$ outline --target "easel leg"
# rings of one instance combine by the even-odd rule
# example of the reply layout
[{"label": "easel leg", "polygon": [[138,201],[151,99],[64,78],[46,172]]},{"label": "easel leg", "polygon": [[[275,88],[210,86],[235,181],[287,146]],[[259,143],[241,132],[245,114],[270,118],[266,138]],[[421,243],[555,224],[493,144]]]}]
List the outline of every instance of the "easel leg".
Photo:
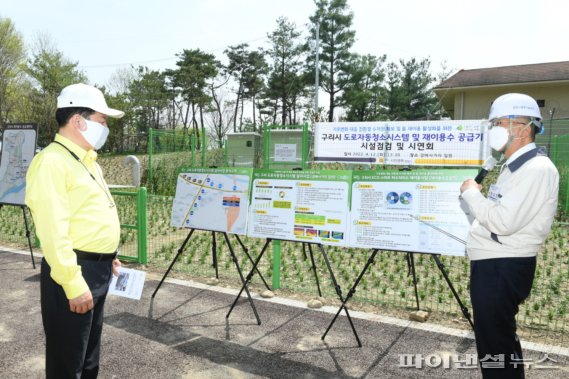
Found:
[{"label": "easel leg", "polygon": [[216,240],[215,231],[212,231],[212,256],[213,266],[215,270],[215,275],[217,279],[219,278],[218,275],[218,270],[217,251],[217,247]]},{"label": "easel leg", "polygon": [[[348,310],[345,306],[346,301],[343,299],[341,288],[337,282],[330,264],[326,253],[322,245],[318,243],[318,246],[323,255],[324,259],[332,280],[334,285],[335,290],[339,298],[342,302],[342,305],[340,309],[344,309],[345,312],[353,332],[356,339],[359,347],[363,346],[362,345],[354,325]],[[324,340],[325,333],[322,337]]]},{"label": "easel leg", "polygon": [[[237,302],[241,296],[241,295],[247,284],[250,280],[258,264],[265,252],[266,252],[267,248],[272,240],[271,239],[267,239],[259,255],[256,260],[253,264],[253,268],[250,271],[246,277],[246,279],[242,287],[231,306],[225,318],[229,318],[230,315]],[[258,322],[260,326],[260,321],[258,318]]]},{"label": "easel leg", "polygon": [[[320,288],[319,280],[316,268],[314,257],[311,244],[308,244],[308,247],[312,265],[312,269],[314,274],[317,286],[319,296],[322,297],[321,286]],[[303,249],[305,244],[306,243],[303,243]]]},{"label": "easel leg", "polygon": [[191,229],[191,230],[181,246],[178,250],[177,254],[164,275],[161,280],[159,284],[153,293],[151,297],[154,298],[157,292],[166,278],[173,266],[176,262],[181,254],[183,252],[195,229]]},{"label": "easel leg", "polygon": [[444,266],[440,260],[439,255],[431,254],[436,263],[439,269],[443,275],[447,283],[459,305],[463,314],[470,324],[474,331],[474,325],[467,307],[466,308],[463,304],[459,296],[451,282],[445,270]]},{"label": "easel leg", "polygon": [[[254,313],[257,320],[258,325],[260,325],[261,321],[258,314],[255,306],[250,294],[248,287],[248,282],[250,279],[249,274],[246,281],[244,278],[236,256],[230,242],[228,235],[224,231],[224,237],[230,251],[231,255],[240,277],[241,281],[243,285],[242,289],[240,292],[244,289],[246,293],[252,309]],[[226,317],[227,319],[229,316],[229,314],[233,308],[235,301]],[[240,295],[237,296],[236,302],[239,297]],[[256,268],[256,263],[254,268]]]},{"label": "easel leg", "polygon": [[[240,238],[237,234],[233,235],[235,236],[238,242],[246,255],[251,263],[254,264],[254,261],[248,251],[248,249],[243,243]],[[272,290],[269,285],[268,285],[261,272],[256,268],[255,269],[256,271],[259,276],[263,282],[267,290]]]},{"label": "easel leg", "polygon": [[307,259],[306,248],[307,243],[303,242],[302,244],[302,248],[303,258],[305,260]]},{"label": "easel leg", "polygon": [[22,206],[23,216],[25,224],[26,234],[27,239],[31,257],[33,268],[34,269],[36,268],[35,261],[33,254],[32,246],[31,241],[30,232],[25,209],[27,208],[24,206]]},{"label": "easel leg", "polygon": [[409,252],[408,251],[407,256],[406,255],[409,271],[407,275],[412,274],[413,281],[415,294],[416,302],[416,310],[420,310],[418,291],[416,274],[414,261],[414,257],[413,253]]}]

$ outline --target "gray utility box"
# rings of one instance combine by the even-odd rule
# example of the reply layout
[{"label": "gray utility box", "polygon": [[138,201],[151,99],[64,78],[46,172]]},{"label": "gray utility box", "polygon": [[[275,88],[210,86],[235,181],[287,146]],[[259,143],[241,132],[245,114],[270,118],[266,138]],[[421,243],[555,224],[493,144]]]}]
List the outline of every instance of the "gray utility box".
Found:
[{"label": "gray utility box", "polygon": [[226,135],[226,162],[229,167],[259,167],[261,155],[261,135],[253,132],[244,132],[242,133],[231,133]]}]

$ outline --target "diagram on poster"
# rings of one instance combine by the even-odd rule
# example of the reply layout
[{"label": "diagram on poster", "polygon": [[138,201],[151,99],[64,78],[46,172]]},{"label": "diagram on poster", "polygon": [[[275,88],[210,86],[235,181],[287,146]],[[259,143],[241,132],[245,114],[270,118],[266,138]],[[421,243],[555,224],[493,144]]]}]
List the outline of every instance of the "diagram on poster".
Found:
[{"label": "diagram on poster", "polygon": [[353,175],[350,227],[350,245],[357,247],[465,256],[465,246],[455,238],[466,240],[470,224],[459,197],[459,188],[463,181],[476,175],[476,170],[430,170],[428,171],[402,172],[358,172]]},{"label": "diagram on poster", "polygon": [[250,212],[247,235],[252,237],[267,238],[334,245],[339,246],[346,246],[348,238],[348,204],[351,176],[351,171],[273,171],[255,170],[253,177]]},{"label": "diagram on poster", "polygon": [[224,232],[235,234],[245,234],[249,204],[249,191],[252,169],[227,168],[229,169],[182,169],[178,177],[175,197],[173,203],[171,221],[172,226]]},{"label": "diagram on poster", "polygon": [[25,205],[25,199],[26,175],[28,168],[35,153],[36,148],[37,124],[8,124],[4,129],[2,137],[2,150],[0,160],[0,203],[4,204]]}]

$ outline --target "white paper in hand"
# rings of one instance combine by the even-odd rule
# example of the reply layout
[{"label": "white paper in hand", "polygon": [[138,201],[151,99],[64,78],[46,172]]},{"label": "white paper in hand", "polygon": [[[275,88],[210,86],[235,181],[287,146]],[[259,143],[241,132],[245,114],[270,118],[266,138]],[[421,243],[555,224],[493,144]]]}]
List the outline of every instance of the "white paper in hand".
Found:
[{"label": "white paper in hand", "polygon": [[127,268],[121,267],[119,273],[119,277],[112,275],[112,278],[109,289],[109,294],[140,300],[145,280],[146,272]]}]

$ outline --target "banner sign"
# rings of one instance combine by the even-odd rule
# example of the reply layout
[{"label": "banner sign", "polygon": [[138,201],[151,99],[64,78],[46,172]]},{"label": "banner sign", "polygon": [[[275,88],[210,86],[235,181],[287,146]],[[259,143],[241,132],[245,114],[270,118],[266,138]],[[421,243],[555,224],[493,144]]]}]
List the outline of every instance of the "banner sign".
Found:
[{"label": "banner sign", "polygon": [[490,150],[484,138],[487,126],[483,120],[438,120],[434,121],[341,122],[335,123],[315,123],[315,137],[314,158],[315,162],[335,162],[380,164],[384,165],[473,166],[481,166],[490,154]]},{"label": "banner sign", "polygon": [[35,154],[37,137],[37,124],[22,124],[7,124],[3,130],[2,139],[2,149],[0,159],[0,204],[21,205],[25,205],[26,174],[31,161]]},{"label": "banner sign", "polygon": [[466,247],[459,240],[465,241],[470,225],[465,210],[465,204],[459,199],[461,182],[476,175],[476,170],[419,170],[417,171],[354,171],[353,177],[350,219],[350,246],[358,247],[464,256]]},{"label": "banner sign", "polygon": [[260,170],[254,170],[253,177],[249,221],[247,235],[251,237],[279,239],[342,246],[347,245],[349,193],[351,178],[351,171],[298,171],[284,170],[280,171]]},{"label": "banner sign", "polygon": [[222,168],[218,169],[208,168],[185,168],[180,170],[178,177],[176,191],[172,209],[171,226],[201,229],[224,232],[235,234],[245,234],[249,204],[249,192],[252,170],[248,168]]}]

